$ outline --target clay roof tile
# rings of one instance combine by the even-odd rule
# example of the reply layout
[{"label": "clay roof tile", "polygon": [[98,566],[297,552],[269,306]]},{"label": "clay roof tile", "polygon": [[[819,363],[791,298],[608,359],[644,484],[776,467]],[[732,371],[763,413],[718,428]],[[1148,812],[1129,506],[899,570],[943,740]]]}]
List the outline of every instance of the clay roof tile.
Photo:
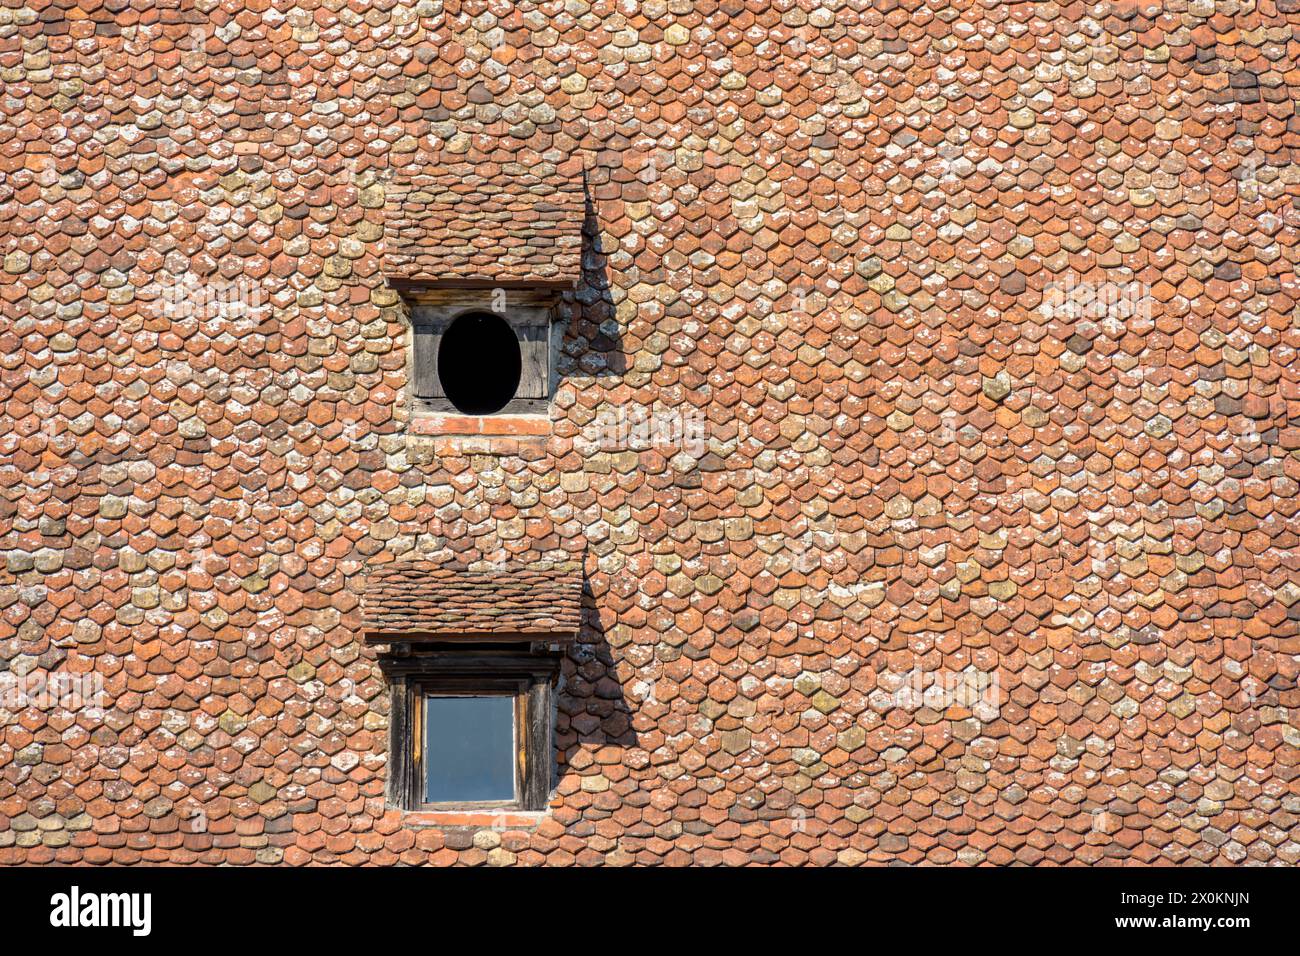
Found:
[{"label": "clay roof tile", "polygon": [[362,600],[363,624],[368,639],[377,642],[419,639],[450,640],[509,634],[546,635],[556,640],[576,635],[581,619],[582,569],[577,563],[541,563],[470,570],[467,566],[427,561],[389,563],[368,573]]},{"label": "clay roof tile", "polygon": [[396,180],[386,189],[385,272],[391,279],[410,281],[574,285],[579,278],[585,202],[581,179],[557,173],[540,174],[515,166],[496,168],[466,164],[462,166],[443,166]]}]

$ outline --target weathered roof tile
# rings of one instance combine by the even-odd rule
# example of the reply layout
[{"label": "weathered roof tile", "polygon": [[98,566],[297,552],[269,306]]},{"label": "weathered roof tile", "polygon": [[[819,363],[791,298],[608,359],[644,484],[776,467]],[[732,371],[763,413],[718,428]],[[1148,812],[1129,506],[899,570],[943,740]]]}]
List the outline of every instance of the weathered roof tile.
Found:
[{"label": "weathered roof tile", "polygon": [[367,577],[363,598],[363,623],[369,639],[379,641],[428,637],[455,639],[486,635],[520,634],[571,635],[577,632],[581,618],[582,569],[575,563],[550,564],[546,563],[472,570],[463,565],[449,565],[427,560],[393,563],[372,570]]},{"label": "weathered roof tile", "polygon": [[385,271],[390,278],[444,282],[485,282],[575,284],[580,274],[582,231],[585,206],[581,180],[559,174],[541,176],[511,164],[496,170],[468,163],[442,166],[395,180],[386,192],[387,200]]}]

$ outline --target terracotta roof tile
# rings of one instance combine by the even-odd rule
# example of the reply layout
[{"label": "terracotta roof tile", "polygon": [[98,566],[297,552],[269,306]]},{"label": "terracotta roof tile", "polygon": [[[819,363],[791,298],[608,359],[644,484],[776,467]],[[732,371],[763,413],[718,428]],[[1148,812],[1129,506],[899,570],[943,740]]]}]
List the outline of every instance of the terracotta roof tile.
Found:
[{"label": "terracotta roof tile", "polygon": [[[403,4],[334,0],[268,16],[268,3],[90,2],[12,4],[1,17],[0,196],[0,865],[897,864],[1300,865],[1300,115],[1300,2],[1136,4],[714,0],[699,3]],[[426,827],[385,802],[393,699],[376,646],[360,646],[365,568],[375,567],[370,615],[408,622],[572,618],[571,591],[540,608],[515,573],[495,572],[490,600],[450,569],[585,560],[582,626],[559,662],[552,812],[531,829]],[[481,279],[575,273],[583,168],[582,278],[563,308],[546,435],[434,435],[412,427],[410,316],[386,275]]]},{"label": "terracotta roof tile", "polygon": [[368,573],[362,602],[364,628],[372,640],[388,640],[397,637],[434,636],[450,638],[492,634],[575,634],[581,621],[582,571],[576,563],[550,564],[543,563],[478,570],[430,561],[393,562]]},{"label": "terracotta roof tile", "polygon": [[581,179],[557,173],[544,177],[512,163],[495,170],[467,163],[438,166],[394,180],[387,191],[385,272],[392,278],[411,280],[501,282],[575,283],[580,273],[582,230],[585,208]]}]

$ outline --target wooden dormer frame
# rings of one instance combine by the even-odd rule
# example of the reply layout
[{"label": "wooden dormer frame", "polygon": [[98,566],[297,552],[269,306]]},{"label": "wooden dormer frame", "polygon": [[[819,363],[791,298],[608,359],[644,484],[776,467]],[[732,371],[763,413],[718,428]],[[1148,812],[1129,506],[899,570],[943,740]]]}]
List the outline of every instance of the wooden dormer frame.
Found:
[{"label": "wooden dormer frame", "polygon": [[572,284],[427,284],[392,280],[406,302],[409,321],[407,359],[410,407],[414,415],[458,415],[462,414],[444,394],[437,376],[437,356],[443,334],[459,316],[474,312],[490,312],[500,315],[515,331],[520,343],[522,371],[516,397],[498,411],[482,418],[547,413],[558,384],[555,360],[562,343],[563,329],[559,307],[563,290],[572,288]]}]

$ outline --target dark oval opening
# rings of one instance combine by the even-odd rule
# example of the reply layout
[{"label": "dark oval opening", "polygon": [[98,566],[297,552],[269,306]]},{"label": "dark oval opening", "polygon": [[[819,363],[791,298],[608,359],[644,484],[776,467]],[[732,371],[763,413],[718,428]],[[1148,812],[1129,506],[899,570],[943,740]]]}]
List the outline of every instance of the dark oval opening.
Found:
[{"label": "dark oval opening", "polygon": [[491,414],[504,408],[514,396],[520,383],[522,364],[518,337],[510,325],[500,316],[486,312],[474,312],[458,317],[443,335],[438,352],[437,371],[445,396],[463,414]]}]

